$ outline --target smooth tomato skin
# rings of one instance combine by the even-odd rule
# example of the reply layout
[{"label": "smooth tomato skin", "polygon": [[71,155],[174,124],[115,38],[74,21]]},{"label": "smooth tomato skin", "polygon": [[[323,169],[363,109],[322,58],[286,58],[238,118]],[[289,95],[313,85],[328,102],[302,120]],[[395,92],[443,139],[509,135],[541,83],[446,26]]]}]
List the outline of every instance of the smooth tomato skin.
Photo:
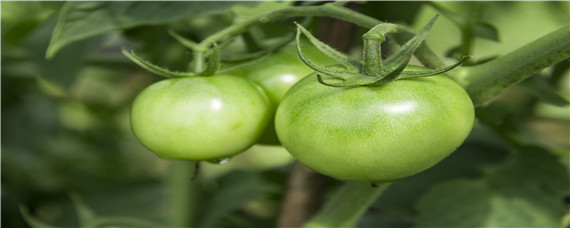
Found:
[{"label": "smooth tomato skin", "polygon": [[269,100],[259,86],[243,78],[227,75],[217,75],[208,77],[192,77],[162,80],[147,87],[135,98],[131,111],[131,127],[137,138],[149,149],[162,158],[199,161],[226,158],[241,152],[253,145],[265,128],[270,118],[270,107]]},{"label": "smooth tomato skin", "polygon": [[[235,72],[234,74],[245,77],[261,86],[265,91],[271,102],[274,112],[288,90],[296,83],[314,71],[303,63],[299,57],[295,45],[287,45],[271,55],[257,63]],[[277,138],[273,124],[270,124],[261,138],[258,143],[263,144],[276,145],[280,144]],[[313,61],[323,64],[333,62],[323,57],[317,58]],[[307,52],[312,55],[316,55],[319,52],[314,48],[308,47]]]},{"label": "smooth tomato skin", "polygon": [[298,161],[317,172],[342,180],[357,180],[375,183],[395,180],[415,174],[431,167],[454,151],[470,133],[474,120],[474,108],[468,95],[460,86],[445,76],[434,76],[417,79],[398,80],[381,86],[371,87],[341,88],[325,86],[319,83],[314,74],[302,80],[290,89],[277,110],[275,123],[277,135],[282,144]]},{"label": "smooth tomato skin", "polygon": [[266,92],[272,104],[276,107],[280,102],[287,91],[297,82],[306,76],[313,72],[313,70],[304,64],[299,58],[296,50],[294,46],[287,46],[272,54],[259,62],[240,71],[239,74],[243,75],[247,78],[259,84]]}]

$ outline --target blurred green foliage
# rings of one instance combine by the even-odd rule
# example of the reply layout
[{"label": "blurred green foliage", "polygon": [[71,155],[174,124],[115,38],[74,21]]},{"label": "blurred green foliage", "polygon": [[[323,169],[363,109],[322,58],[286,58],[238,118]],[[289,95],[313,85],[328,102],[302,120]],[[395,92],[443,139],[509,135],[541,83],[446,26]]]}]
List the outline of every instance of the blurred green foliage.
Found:
[{"label": "blurred green foliage", "polygon": [[[168,35],[169,29],[197,42],[232,23],[231,5],[219,6],[213,11],[188,17],[179,15],[195,5],[178,6],[180,14],[173,14],[166,20],[136,20],[125,14],[132,24],[113,25],[83,38],[64,41],[50,59],[45,58],[55,27],[62,26],[61,15],[76,6],[88,13],[98,9],[110,9],[96,5],[114,4],[98,2],[6,2],[1,3],[2,43],[1,123],[2,175],[2,227],[26,227],[18,206],[23,205],[34,218],[59,227],[78,227],[81,217],[76,213],[90,211],[99,217],[128,216],[163,224],[168,223],[170,198],[168,176],[172,162],[160,160],[138,143],[130,131],[129,116],[130,103],[139,91],[159,78],[142,70],[120,54],[121,47],[133,49],[152,62],[176,70],[185,70],[191,58],[188,50]],[[487,105],[477,109],[478,123],[466,142],[458,151],[436,166],[420,174],[394,182],[359,222],[359,227],[377,227],[556,226],[568,212],[570,189],[568,168],[570,161],[570,109],[567,105],[560,107],[543,102],[544,87],[530,90],[515,86]],[[222,165],[203,165],[201,176],[192,185],[197,191],[198,198],[194,224],[198,227],[271,227],[275,225],[286,186],[287,168],[291,158],[282,147],[256,147]],[[505,54],[569,22],[569,2],[483,2],[479,19],[497,32],[496,36],[475,36],[470,50],[475,62]],[[364,13],[385,21],[404,24],[416,31],[434,15],[439,7],[459,15],[468,15],[473,2],[367,2],[356,6]],[[441,57],[462,46],[462,28],[443,12],[427,39],[428,45]],[[541,72],[540,77],[566,99],[570,98],[570,87],[567,62]],[[262,26],[270,38],[281,34],[290,23],[283,21]],[[77,210],[69,196],[72,192],[85,201],[83,209]],[[80,28],[90,30],[93,22],[80,17],[71,23],[86,23]],[[356,30],[353,47],[358,53],[361,30]],[[340,183],[328,178],[327,193]],[[243,42],[238,41],[228,49],[243,47]]]}]

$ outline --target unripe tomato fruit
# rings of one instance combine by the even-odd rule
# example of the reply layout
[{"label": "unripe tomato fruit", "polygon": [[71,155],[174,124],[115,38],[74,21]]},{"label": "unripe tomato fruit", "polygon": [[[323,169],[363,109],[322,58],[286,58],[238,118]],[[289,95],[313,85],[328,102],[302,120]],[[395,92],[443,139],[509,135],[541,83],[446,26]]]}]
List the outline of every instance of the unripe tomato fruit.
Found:
[{"label": "unripe tomato fruit", "polygon": [[474,109],[470,98],[462,88],[450,79],[440,75],[417,79],[404,79],[391,82],[381,86],[369,86],[350,88],[329,87],[319,83],[314,74],[302,80],[290,89],[277,110],[275,123],[277,135],[282,144],[299,162],[320,173],[342,180],[357,180],[375,183],[395,180],[415,174],[432,166],[454,151],[468,135],[474,122]]},{"label": "unripe tomato fruit", "polygon": [[269,101],[264,92],[254,83],[242,78],[228,75],[218,75],[207,77],[194,77],[171,79],[160,81],[151,85],[145,89],[136,97],[131,110],[131,121],[132,129],[137,138],[149,149],[160,157],[165,158],[189,160],[211,160],[229,157],[245,150],[256,142],[268,123],[270,116],[270,106]]},{"label": "unripe tomato fruit", "polygon": [[[245,77],[261,86],[268,96],[271,102],[274,112],[288,90],[296,83],[314,71],[303,63],[297,54],[297,50],[295,44],[289,44],[257,63],[232,73],[234,74]],[[273,124],[270,124],[261,138],[258,143],[273,145],[279,144]],[[320,64],[331,63],[335,63],[326,56],[318,56],[312,60]],[[307,46],[305,52],[310,55],[318,55],[319,51],[315,48],[311,46]]]}]

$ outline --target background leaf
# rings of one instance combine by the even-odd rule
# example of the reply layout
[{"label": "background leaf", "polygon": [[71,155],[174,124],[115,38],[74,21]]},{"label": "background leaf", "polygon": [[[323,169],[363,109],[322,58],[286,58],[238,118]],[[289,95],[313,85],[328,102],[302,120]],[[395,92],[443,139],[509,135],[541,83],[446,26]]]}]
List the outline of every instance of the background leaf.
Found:
[{"label": "background leaf", "polygon": [[457,180],[446,182],[433,187],[423,197],[418,203],[419,217],[419,223],[417,227],[485,227],[488,216],[493,213],[490,200],[490,194],[483,183],[479,181],[467,180]]},{"label": "background leaf", "polygon": [[203,215],[199,223],[199,227],[227,227],[221,225],[224,221],[227,222],[227,215],[232,211],[239,209],[246,203],[260,197],[265,192],[271,189],[271,185],[265,182],[259,177],[248,172],[233,172],[221,179],[219,191],[217,191],[206,200],[202,209]]},{"label": "background leaf", "polygon": [[57,26],[54,31],[46,56],[47,58],[51,58],[61,49],[65,46],[73,42],[105,33],[106,32],[118,29],[123,29],[143,25],[150,25],[159,24],[181,19],[188,16],[197,17],[217,13],[228,9],[239,2],[129,2],[124,2],[67,2],[62,8]]},{"label": "background leaf", "polygon": [[568,193],[570,178],[564,167],[555,156],[543,149],[530,147],[521,150],[511,155],[507,163],[495,169],[484,178],[469,180],[464,179],[445,182],[432,187],[418,202],[417,207],[419,214],[418,227],[560,227],[560,218],[565,214],[565,209],[561,200],[561,196]]},{"label": "background leaf", "polygon": [[524,80],[517,84],[517,85],[521,86],[526,89],[539,99],[544,102],[550,104],[558,106],[566,106],[570,104],[570,102],[557,93],[555,88],[549,83],[547,79],[538,73]]}]

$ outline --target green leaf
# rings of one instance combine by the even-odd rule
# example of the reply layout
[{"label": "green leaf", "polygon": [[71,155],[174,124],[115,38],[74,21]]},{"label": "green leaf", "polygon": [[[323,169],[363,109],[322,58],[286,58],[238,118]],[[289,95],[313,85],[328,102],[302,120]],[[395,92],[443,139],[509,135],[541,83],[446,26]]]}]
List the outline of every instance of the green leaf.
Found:
[{"label": "green leaf", "polygon": [[161,24],[181,19],[189,16],[198,17],[221,12],[228,9],[236,4],[241,4],[241,2],[148,2],[121,1],[113,2],[72,2],[65,3],[61,10],[57,26],[54,31],[46,55],[47,58],[52,58],[59,50],[73,42],[102,34],[113,30],[130,28],[136,26]]},{"label": "green leaf", "polygon": [[486,177],[475,180],[462,179],[447,182],[434,186],[416,203],[419,214],[419,222],[418,227],[559,227],[562,218],[566,210],[561,198],[566,195],[570,186],[568,172],[555,156],[543,149],[534,147],[522,148],[518,153],[514,153],[505,164],[494,169]]},{"label": "green leaf", "polygon": [[525,185],[527,181],[532,180],[541,185],[541,187],[551,195],[561,197],[566,196],[570,187],[570,175],[567,168],[563,165],[558,157],[554,154],[543,148],[535,146],[529,146],[521,149],[512,157],[512,161],[503,167],[496,171],[491,180],[494,185],[501,186],[520,186]]},{"label": "green leaf", "polygon": [[505,159],[508,150],[499,136],[487,128],[481,127],[475,127],[467,140],[458,150],[442,161],[433,167],[416,175],[393,182],[389,188],[382,194],[373,207],[389,212],[407,217],[411,217],[416,216],[416,211],[413,207],[416,203],[432,186],[452,180],[466,178],[478,178],[484,176],[487,167],[498,165]]},{"label": "green leaf", "polygon": [[483,22],[477,22],[474,27],[473,30],[473,34],[477,37],[478,37],[494,41],[499,42],[499,37],[497,28],[491,24]]},{"label": "green leaf", "polygon": [[431,188],[420,200],[417,205],[419,216],[417,227],[485,227],[487,218],[493,213],[490,199],[491,195],[483,182],[470,180],[454,180],[437,185]]},{"label": "green leaf", "polygon": [[550,104],[558,106],[565,106],[570,105],[570,102],[557,93],[555,88],[551,85],[545,77],[538,73],[520,82],[518,85],[523,87],[539,99],[544,102]]},{"label": "green leaf", "polygon": [[62,49],[60,53],[51,59],[45,59],[45,52],[48,45],[50,35],[56,25],[56,18],[52,18],[42,22],[36,29],[31,32],[27,38],[23,41],[22,45],[26,50],[29,55],[28,57],[34,65],[36,72],[33,72],[35,77],[39,76],[49,81],[62,88],[67,89],[74,83],[79,72],[84,65],[84,61],[91,53],[98,41],[97,39],[88,39],[74,43],[63,49]]},{"label": "green leaf", "polygon": [[535,185],[512,186],[503,189],[493,188],[481,181],[467,180],[457,180],[438,185],[432,188],[418,203],[419,217],[418,227],[559,227],[561,218],[564,213],[564,208],[560,200],[543,192]]}]

